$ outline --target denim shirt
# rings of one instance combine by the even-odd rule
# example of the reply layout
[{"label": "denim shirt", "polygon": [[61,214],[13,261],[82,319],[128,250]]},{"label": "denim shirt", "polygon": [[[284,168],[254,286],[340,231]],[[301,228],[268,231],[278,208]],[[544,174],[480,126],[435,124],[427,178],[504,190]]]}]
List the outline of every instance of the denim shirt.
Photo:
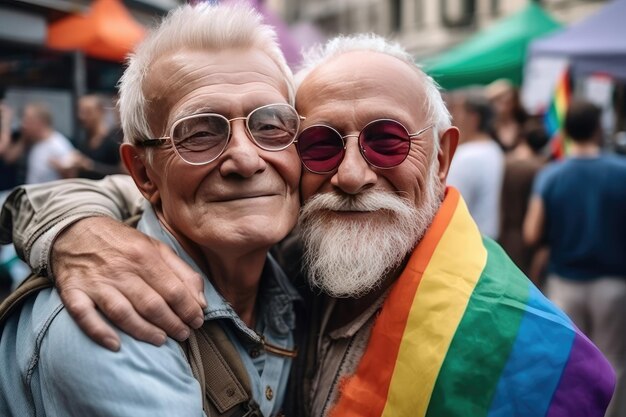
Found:
[{"label": "denim shirt", "polygon": [[[55,289],[46,289],[29,299],[23,306],[19,314],[14,314],[7,322],[0,337],[0,416],[77,417],[90,416],[125,417],[182,416],[203,416],[200,386],[194,378],[179,343],[170,338],[163,346],[158,347],[136,340],[118,329],[122,347],[119,352],[112,352],[94,343],[78,328],[65,309]],[[291,364],[289,359],[264,353],[259,347],[260,336],[245,325],[226,301],[219,295],[206,276],[202,273],[208,306],[205,312],[205,320],[219,320],[239,352],[249,375],[254,398],[265,416],[275,415],[281,408]],[[289,349],[293,348],[293,327],[295,322],[293,303],[298,295],[273,259],[269,255],[263,271],[261,289],[257,300],[259,328],[268,342]],[[147,206],[138,229],[167,244],[197,271],[201,272],[172,236],[162,228],[151,208]]]}]

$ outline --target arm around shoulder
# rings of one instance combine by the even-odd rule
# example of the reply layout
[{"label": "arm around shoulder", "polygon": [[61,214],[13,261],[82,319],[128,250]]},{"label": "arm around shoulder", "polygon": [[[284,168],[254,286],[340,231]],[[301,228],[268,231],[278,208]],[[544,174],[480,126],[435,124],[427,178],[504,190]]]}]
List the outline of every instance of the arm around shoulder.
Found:
[{"label": "arm around shoulder", "polygon": [[0,243],[14,243],[20,256],[37,272],[46,273],[45,264],[50,254],[50,245],[54,240],[66,227],[83,218],[97,216],[106,216],[119,220],[123,220],[141,211],[142,198],[129,176],[117,175],[98,181],[75,179],[35,185],[27,185],[16,188],[9,196],[0,214]]},{"label": "arm around shoulder", "polygon": [[188,324],[196,328],[203,323],[203,279],[168,247],[134,229],[109,218],[85,218],[97,216],[112,217],[119,220],[139,212],[141,206],[132,201],[144,202],[130,176],[110,176],[101,181],[77,180],[56,182],[42,186],[24,187],[15,191],[7,203],[2,214],[7,232],[21,250],[23,256],[39,274],[53,276],[63,302],[78,324],[90,337],[112,350],[118,350],[121,342],[113,329],[104,322],[96,311],[96,306],[120,328],[140,339],[158,345],[165,343],[166,333],[183,340],[189,332]]}]

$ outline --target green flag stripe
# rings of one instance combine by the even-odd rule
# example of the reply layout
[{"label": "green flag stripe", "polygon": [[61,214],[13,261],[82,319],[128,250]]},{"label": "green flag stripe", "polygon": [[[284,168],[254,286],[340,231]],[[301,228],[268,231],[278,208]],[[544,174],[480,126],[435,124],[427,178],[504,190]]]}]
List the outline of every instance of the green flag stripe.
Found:
[{"label": "green flag stripe", "polygon": [[484,238],[483,242],[488,252],[487,263],[471,296],[464,315],[454,336],[434,387],[426,417],[463,416],[481,417],[488,414],[496,387],[516,338],[519,326],[526,309],[529,292],[529,281],[497,244],[488,238]]}]

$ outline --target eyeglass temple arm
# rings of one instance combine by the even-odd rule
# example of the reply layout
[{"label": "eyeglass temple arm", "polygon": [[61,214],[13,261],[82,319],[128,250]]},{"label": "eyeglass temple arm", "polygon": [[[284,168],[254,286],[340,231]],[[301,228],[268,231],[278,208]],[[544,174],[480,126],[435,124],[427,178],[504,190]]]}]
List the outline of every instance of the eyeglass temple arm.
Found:
[{"label": "eyeglass temple arm", "polygon": [[169,141],[170,137],[168,136],[169,137],[165,137],[153,139],[148,139],[141,141],[140,140],[137,144],[138,146],[149,147],[161,146],[161,145],[165,144]]},{"label": "eyeglass temple arm", "polygon": [[409,138],[411,138],[411,139],[420,135],[428,130],[432,128],[434,128],[434,124],[432,124],[414,133],[410,134],[409,133]]}]

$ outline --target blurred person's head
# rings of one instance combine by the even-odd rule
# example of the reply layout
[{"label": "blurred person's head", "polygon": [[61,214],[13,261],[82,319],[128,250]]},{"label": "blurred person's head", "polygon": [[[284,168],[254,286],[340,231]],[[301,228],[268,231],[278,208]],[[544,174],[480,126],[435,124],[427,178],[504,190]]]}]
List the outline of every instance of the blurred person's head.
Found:
[{"label": "blurred person's head", "polygon": [[486,136],[492,136],[493,128],[493,110],[491,105],[481,92],[476,90],[468,90],[453,93],[450,102],[450,106],[454,124],[458,127],[461,133],[461,142],[471,141],[475,139],[482,139]]},{"label": "blurred person's head", "polygon": [[106,110],[103,99],[97,95],[91,94],[80,97],[78,108],[78,118],[81,124],[87,131],[92,132],[100,128],[100,127],[105,121]]},{"label": "blurred person's head", "polygon": [[38,142],[49,137],[52,131],[52,115],[47,105],[42,103],[30,103],[24,106],[21,124],[21,133],[30,143]]},{"label": "blurred person's head", "polygon": [[597,106],[590,102],[585,100],[574,100],[567,110],[564,123],[564,132],[574,143],[599,143],[601,135],[601,109]]},{"label": "blurred person's head", "polygon": [[525,122],[522,128],[522,140],[530,149],[536,155],[540,154],[547,144],[550,138],[545,128],[542,118],[536,117],[532,117]]},{"label": "blurred person's head", "polygon": [[501,79],[493,82],[485,88],[485,95],[491,104],[494,112],[493,135],[497,140],[505,151],[509,151],[517,147],[522,139],[522,133],[523,125],[526,121],[528,116],[521,103],[519,96],[519,90],[509,80]]},{"label": "blurred person's head", "polygon": [[411,56],[401,47],[376,36],[359,35],[334,39],[308,54],[304,69],[295,76],[299,82],[296,102],[298,110],[305,118],[297,144],[300,156],[306,169],[302,174],[301,192],[304,203],[300,216],[301,234],[305,247],[305,263],[311,282],[331,295],[341,297],[358,297],[378,288],[390,279],[419,241],[431,223],[443,199],[447,172],[458,138],[458,130],[451,126],[450,115],[433,80],[416,66]]},{"label": "blurred person's head", "polygon": [[509,80],[503,79],[499,79],[488,85],[485,90],[485,95],[491,103],[493,107],[494,115],[496,119],[512,119],[520,123],[524,122],[526,118],[526,113],[521,104],[519,97],[519,91]]},{"label": "blurred person's head", "polygon": [[211,5],[205,3],[195,6],[187,5],[175,9],[146,38],[131,57],[119,85],[119,106],[125,142],[122,146],[122,158],[139,189],[155,210],[160,221],[195,259],[219,269],[225,259],[263,252],[285,237],[295,224],[299,207],[298,187],[301,169],[295,148],[291,144],[296,135],[300,119],[293,107],[293,84],[292,75],[278,46],[274,30],[261,22],[261,17],[252,9],[243,5]]}]

